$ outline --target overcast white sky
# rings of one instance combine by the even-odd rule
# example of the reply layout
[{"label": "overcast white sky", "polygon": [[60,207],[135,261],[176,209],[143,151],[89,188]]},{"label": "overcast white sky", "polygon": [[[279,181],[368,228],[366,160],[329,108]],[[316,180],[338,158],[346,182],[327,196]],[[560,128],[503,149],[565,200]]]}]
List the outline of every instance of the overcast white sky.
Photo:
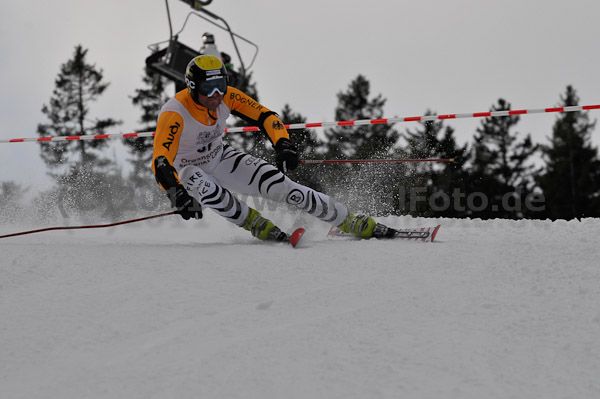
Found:
[{"label": "overcast white sky", "polygon": [[[337,96],[360,73],[372,83],[372,96],[381,93],[387,100],[386,117],[422,115],[427,108],[441,114],[485,111],[501,97],[507,99],[514,109],[554,107],[568,84],[575,86],[584,105],[600,103],[600,84],[598,40],[600,36],[600,2],[596,0],[455,0],[451,1],[435,0],[404,1],[400,0],[312,0],[292,1],[270,0],[214,0],[208,9],[226,19],[234,31],[259,45],[260,51],[252,69],[263,105],[278,111],[287,103],[307,117],[309,122],[333,121]],[[169,32],[165,0],[108,0],[100,1],[56,0],[51,2],[3,1],[0,5],[0,56],[2,68],[0,106],[0,138],[35,137],[37,124],[46,120],[40,109],[49,100],[60,65],[70,58],[77,43],[89,49],[88,60],[100,66],[111,86],[92,108],[93,117],[118,117],[124,125],[106,133],[133,132],[138,126],[139,110],[134,108],[129,97],[140,87],[145,58],[149,55],[148,45],[168,39]],[[0,144],[0,181],[15,180],[26,186],[37,186],[47,180],[36,143]],[[234,55],[228,35],[200,19],[192,16],[180,38],[188,46],[200,48],[202,32],[213,31],[220,49]],[[523,133],[531,133],[536,142],[545,142],[556,114],[523,116],[517,130]],[[174,31],[178,31],[191,8],[180,0],[169,0]],[[470,140],[480,120],[458,120],[451,123],[460,141]],[[253,48],[240,43],[248,63]],[[414,124],[397,124],[397,129],[415,128]],[[600,125],[594,134],[594,142],[599,145]],[[591,117],[598,119],[600,112],[591,110]]]}]

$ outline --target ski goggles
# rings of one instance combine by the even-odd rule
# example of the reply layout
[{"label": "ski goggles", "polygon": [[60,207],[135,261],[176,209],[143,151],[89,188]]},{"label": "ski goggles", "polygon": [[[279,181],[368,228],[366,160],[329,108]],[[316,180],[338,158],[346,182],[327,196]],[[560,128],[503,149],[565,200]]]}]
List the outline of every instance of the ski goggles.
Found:
[{"label": "ski goggles", "polygon": [[224,95],[227,90],[227,83],[225,77],[217,77],[219,78],[204,81],[199,84],[198,92],[204,96],[212,97],[215,93],[219,93],[220,95]]}]

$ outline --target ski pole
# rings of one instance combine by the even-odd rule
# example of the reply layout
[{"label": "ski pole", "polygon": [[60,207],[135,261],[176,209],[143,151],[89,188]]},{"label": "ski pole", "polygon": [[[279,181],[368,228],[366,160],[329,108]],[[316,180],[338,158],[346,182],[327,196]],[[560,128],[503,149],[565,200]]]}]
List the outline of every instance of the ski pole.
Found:
[{"label": "ski pole", "polygon": [[305,164],[329,164],[352,163],[385,163],[408,162],[454,162],[454,158],[440,158],[436,159],[367,159],[345,160],[301,160],[300,163]]},{"label": "ski pole", "polygon": [[5,238],[23,235],[56,230],[88,229],[95,228],[103,228],[116,226],[131,223],[142,221],[165,216],[172,215],[176,212],[173,211],[172,212],[164,213],[141,218],[123,221],[115,223],[108,224],[94,225],[74,226],[70,226],[52,227],[22,232],[4,235],[0,235],[0,239]]},{"label": "ski pole", "polygon": [[[585,105],[583,106],[571,106],[536,109],[506,110],[470,113],[420,116],[359,120],[329,122],[307,123],[285,124],[285,128],[290,130],[322,127],[323,128],[339,126],[355,126],[381,124],[389,124],[401,122],[422,122],[438,120],[469,118],[492,117],[499,117],[513,115],[518,115],[542,113],[557,113],[596,110],[600,109],[600,105]],[[37,142],[84,140],[148,137],[154,136],[156,132],[137,132],[135,133],[113,134],[85,135],[40,137],[38,138],[24,138],[0,139],[0,143]],[[255,126],[249,126],[245,127],[230,127],[225,129],[226,133],[240,132],[259,131],[260,129]]]}]

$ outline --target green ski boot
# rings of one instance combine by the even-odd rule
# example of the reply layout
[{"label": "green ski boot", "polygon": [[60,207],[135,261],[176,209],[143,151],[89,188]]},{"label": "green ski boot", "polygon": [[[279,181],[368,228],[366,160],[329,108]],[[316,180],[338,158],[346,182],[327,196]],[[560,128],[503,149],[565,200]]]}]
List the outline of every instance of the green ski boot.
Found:
[{"label": "green ski boot", "polygon": [[262,240],[283,242],[284,241],[289,241],[289,237],[277,227],[269,220],[265,218],[257,211],[252,208],[249,208],[249,213],[245,220],[241,226],[246,230],[250,231],[252,235]]},{"label": "green ski boot", "polygon": [[394,237],[397,231],[382,224],[376,222],[370,217],[363,215],[356,216],[351,213],[338,228],[344,232],[351,233],[362,238],[370,238],[374,237],[379,239],[382,238],[390,238]]},{"label": "green ski boot", "polygon": [[370,217],[363,215],[355,215],[351,213],[338,228],[346,233],[351,233],[359,237],[364,238],[369,238],[373,237],[373,231],[377,223]]}]

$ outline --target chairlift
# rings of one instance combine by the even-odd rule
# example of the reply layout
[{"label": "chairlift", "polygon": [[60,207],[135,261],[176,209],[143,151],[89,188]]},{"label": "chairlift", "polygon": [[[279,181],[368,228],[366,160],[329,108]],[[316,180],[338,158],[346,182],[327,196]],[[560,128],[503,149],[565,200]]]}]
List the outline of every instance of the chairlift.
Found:
[{"label": "chairlift", "polygon": [[[258,46],[254,43],[243,37],[233,32],[226,20],[212,12],[208,11],[205,7],[210,4],[213,0],[200,1],[201,0],[181,0],[194,9],[186,17],[182,27],[179,31],[174,34],[173,31],[168,1],[169,0],[165,0],[169,25],[169,29],[170,35],[168,40],[152,44],[148,46],[152,53],[146,60],[146,65],[153,70],[162,76],[172,80],[175,84],[176,92],[186,87],[184,78],[185,70],[189,61],[200,54],[202,49],[196,50],[180,42],[178,38],[191,16],[196,16],[229,33],[238,58],[240,63],[239,74],[245,76],[254,63],[258,52]],[[236,38],[241,40],[254,47],[255,51],[250,64],[246,66],[237,45]],[[210,40],[211,34],[206,32],[203,36],[204,45]],[[228,70],[233,77],[238,74],[226,63]],[[229,57],[228,54],[220,52],[222,58]],[[165,43],[168,43],[166,47],[161,49],[160,46]],[[214,38],[212,44],[214,48]]]}]

